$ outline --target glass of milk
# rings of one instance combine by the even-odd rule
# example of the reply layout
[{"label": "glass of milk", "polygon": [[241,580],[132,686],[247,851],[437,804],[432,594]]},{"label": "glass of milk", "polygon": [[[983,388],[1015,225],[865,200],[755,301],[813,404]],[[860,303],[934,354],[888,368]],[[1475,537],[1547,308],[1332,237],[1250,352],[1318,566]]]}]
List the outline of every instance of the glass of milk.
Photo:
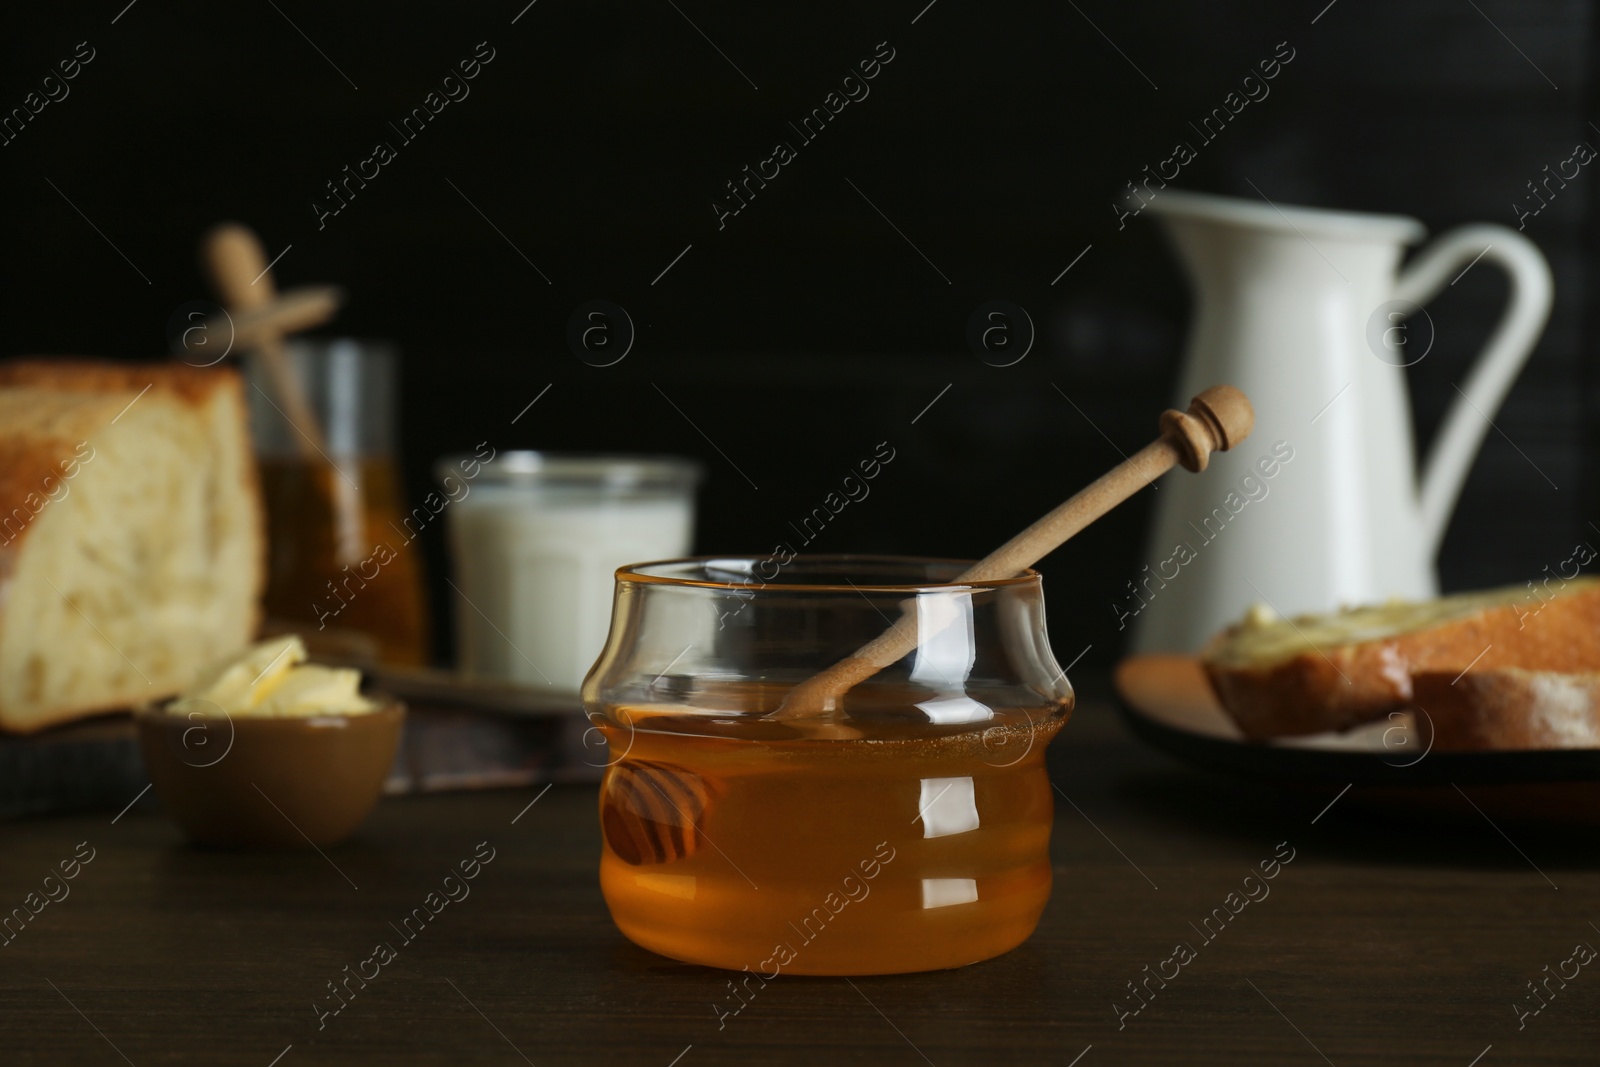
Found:
[{"label": "glass of milk", "polygon": [[692,546],[695,489],[703,470],[691,460],[663,456],[585,455],[514,451],[491,456],[447,456],[436,463],[435,474],[448,499],[448,530],[454,573],[457,664],[464,673],[575,695],[604,645],[609,631],[615,569],[625,564],[685,556]]}]

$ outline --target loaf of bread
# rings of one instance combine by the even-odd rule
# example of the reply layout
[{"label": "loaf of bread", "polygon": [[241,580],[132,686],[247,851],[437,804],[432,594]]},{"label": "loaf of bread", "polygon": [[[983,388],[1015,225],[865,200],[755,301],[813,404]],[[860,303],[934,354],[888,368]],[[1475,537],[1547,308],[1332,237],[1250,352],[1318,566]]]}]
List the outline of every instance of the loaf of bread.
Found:
[{"label": "loaf of bread", "polygon": [[1582,748],[1600,748],[1600,672],[1566,673],[1509,668],[1474,670],[1455,676],[1442,672],[1420,672],[1413,676],[1414,700],[1419,727],[1431,730],[1432,750],[1447,751]]},{"label": "loaf of bread", "polygon": [[1406,706],[1413,698],[1413,677],[1420,672],[1444,673],[1453,679],[1463,671],[1506,668],[1562,672],[1600,671],[1600,581],[1584,578],[1536,588],[1525,586],[1462,594],[1425,602],[1400,602],[1290,619],[1250,617],[1221,635],[1202,656],[1203,666],[1222,705],[1247,737],[1255,740],[1342,730]]},{"label": "loaf of bread", "polygon": [[53,359],[0,363],[0,730],[30,732],[81,716],[164,698],[190,684],[203,666],[244,646],[254,634],[265,563],[263,511],[250,446],[241,380],[233,372],[176,365],[129,365]]}]

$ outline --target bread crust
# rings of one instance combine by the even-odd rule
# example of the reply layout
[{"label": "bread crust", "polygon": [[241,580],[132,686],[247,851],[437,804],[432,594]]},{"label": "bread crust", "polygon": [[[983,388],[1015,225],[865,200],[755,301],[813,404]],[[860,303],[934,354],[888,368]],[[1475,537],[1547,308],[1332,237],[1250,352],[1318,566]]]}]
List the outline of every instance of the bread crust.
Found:
[{"label": "bread crust", "polygon": [[1564,673],[1506,668],[1482,671],[1475,669],[1455,678],[1444,672],[1420,672],[1414,676],[1414,701],[1419,722],[1431,727],[1432,749],[1442,751],[1464,751],[1577,748],[1600,748],[1600,672]]},{"label": "bread crust", "polygon": [[[220,368],[198,368],[176,363],[115,363],[84,359],[32,357],[0,362],[0,633],[10,625],[27,624],[6,614],[4,591],[19,562],[36,519],[50,506],[49,497],[63,481],[72,492],[68,463],[82,459],[79,445],[88,445],[135,402],[148,402],[154,393],[205,414],[221,393],[236,415],[244,461],[238,470],[252,514],[243,525],[253,543],[251,585],[255,607],[249,630],[254,633],[260,622],[260,598],[266,583],[267,549],[261,488],[248,437],[248,419],[242,380],[235,370]],[[128,709],[127,701],[51,708],[20,723],[0,706],[0,732],[27,734],[81,718]]]},{"label": "bread crust", "polygon": [[121,363],[75,357],[25,357],[0,362],[0,387],[33,386],[88,393],[141,392],[148,386],[178,397],[196,406],[204,405],[218,389],[233,389],[243,398],[241,377],[230,368],[199,368],[181,363]]},{"label": "bread crust", "polygon": [[1412,702],[1414,676],[1421,672],[1445,673],[1452,678],[1471,667],[1475,671],[1508,668],[1564,672],[1600,671],[1600,584],[1586,582],[1575,589],[1552,595],[1549,599],[1497,605],[1464,617],[1390,637],[1301,652],[1281,661],[1242,666],[1204,660],[1207,675],[1222,704],[1247,738],[1255,740],[1342,730],[1381,717]]},{"label": "bread crust", "polygon": [[[5,425],[4,413],[0,411],[0,524],[9,519],[26,529],[42,508],[29,494],[42,499],[52,491],[46,479],[61,480],[64,464],[76,458],[76,448],[112,423],[126,406],[148,389],[203,410],[220,390],[233,394],[242,418],[246,417],[242,378],[232,369],[197,368],[177,363],[113,363],[74,358],[47,359],[32,357],[0,362],[0,390],[25,389],[35,393],[24,402],[38,415],[38,405],[54,409],[58,417],[46,423],[20,428]],[[263,515],[257,515],[256,529],[262,568],[260,587],[264,588],[266,551]],[[0,545],[16,550],[23,540],[12,527],[0,528]],[[246,471],[252,499],[260,500],[260,488],[254,463]],[[82,403],[65,407],[50,394],[83,394]]]}]

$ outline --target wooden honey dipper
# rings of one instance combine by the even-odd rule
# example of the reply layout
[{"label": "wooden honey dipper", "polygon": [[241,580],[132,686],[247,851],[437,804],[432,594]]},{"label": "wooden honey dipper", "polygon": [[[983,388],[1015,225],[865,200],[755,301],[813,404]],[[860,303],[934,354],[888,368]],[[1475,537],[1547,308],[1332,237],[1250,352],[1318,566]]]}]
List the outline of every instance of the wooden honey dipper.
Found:
[{"label": "wooden honey dipper", "polygon": [[[1216,385],[1194,397],[1187,413],[1169,409],[1159,417],[1160,436],[953,579],[953,584],[1013,578],[1177,464],[1194,473],[1206,470],[1211,451],[1228,451],[1251,433],[1254,421],[1253,407],[1245,394],[1230,385]],[[771,717],[789,720],[824,720],[837,717],[839,700],[846,692],[917,648],[918,626],[915,611],[906,611],[887,631],[841,661],[794,687]]]},{"label": "wooden honey dipper", "polygon": [[[277,299],[276,287],[260,239],[248,227],[227,221],[212,228],[202,240],[202,259],[223,302],[231,311],[247,316],[271,307]],[[305,388],[284,347],[283,333],[271,328],[252,332],[251,346],[258,350],[276,395],[293,427],[298,430],[301,450],[313,461],[326,452],[324,434]]]},{"label": "wooden honey dipper", "polygon": [[336,289],[298,290],[280,297],[260,240],[253,231],[239,223],[225,222],[213,227],[202,240],[201,258],[224,305],[238,314],[246,333],[245,344],[258,353],[281,412],[292,428],[301,455],[312,468],[322,468],[326,476],[317,481],[333,519],[335,564],[354,565],[369,552],[364,529],[365,516],[359,488],[330,456],[326,436],[305,384],[285,348],[284,337],[290,329],[318,323],[324,310],[329,316],[340,300]]},{"label": "wooden honey dipper", "polygon": [[[1195,473],[1206,469],[1211,452],[1229,450],[1249,436],[1255,416],[1248,398],[1236,388],[1219,384],[1195,396],[1187,413],[1169,409],[1160,416],[1160,436],[955,578],[952,584],[993,580],[1017,575],[1176,464]],[[697,848],[701,823],[715,795],[699,774],[675,765],[622,759],[607,772],[602,810],[603,832],[614,853],[630,865],[666,863],[692,855]],[[843,740],[859,736],[855,729],[837,721],[842,694],[918,647],[918,626],[913,606],[883,634],[831,667],[795,686],[771,718],[810,722],[813,735]]]}]

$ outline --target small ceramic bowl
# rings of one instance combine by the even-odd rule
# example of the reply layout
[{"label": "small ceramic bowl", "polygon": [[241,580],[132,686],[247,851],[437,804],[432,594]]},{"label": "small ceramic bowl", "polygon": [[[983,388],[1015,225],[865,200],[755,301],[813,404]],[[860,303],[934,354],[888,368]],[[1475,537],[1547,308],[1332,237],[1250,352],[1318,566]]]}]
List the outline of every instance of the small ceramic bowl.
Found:
[{"label": "small ceramic bowl", "polygon": [[134,712],[143,757],[156,793],[170,815],[197,845],[318,848],[338,843],[353,834],[376,805],[399,743],[406,712],[403,703],[389,699],[375,712],[300,718],[186,715],[151,706]]}]

